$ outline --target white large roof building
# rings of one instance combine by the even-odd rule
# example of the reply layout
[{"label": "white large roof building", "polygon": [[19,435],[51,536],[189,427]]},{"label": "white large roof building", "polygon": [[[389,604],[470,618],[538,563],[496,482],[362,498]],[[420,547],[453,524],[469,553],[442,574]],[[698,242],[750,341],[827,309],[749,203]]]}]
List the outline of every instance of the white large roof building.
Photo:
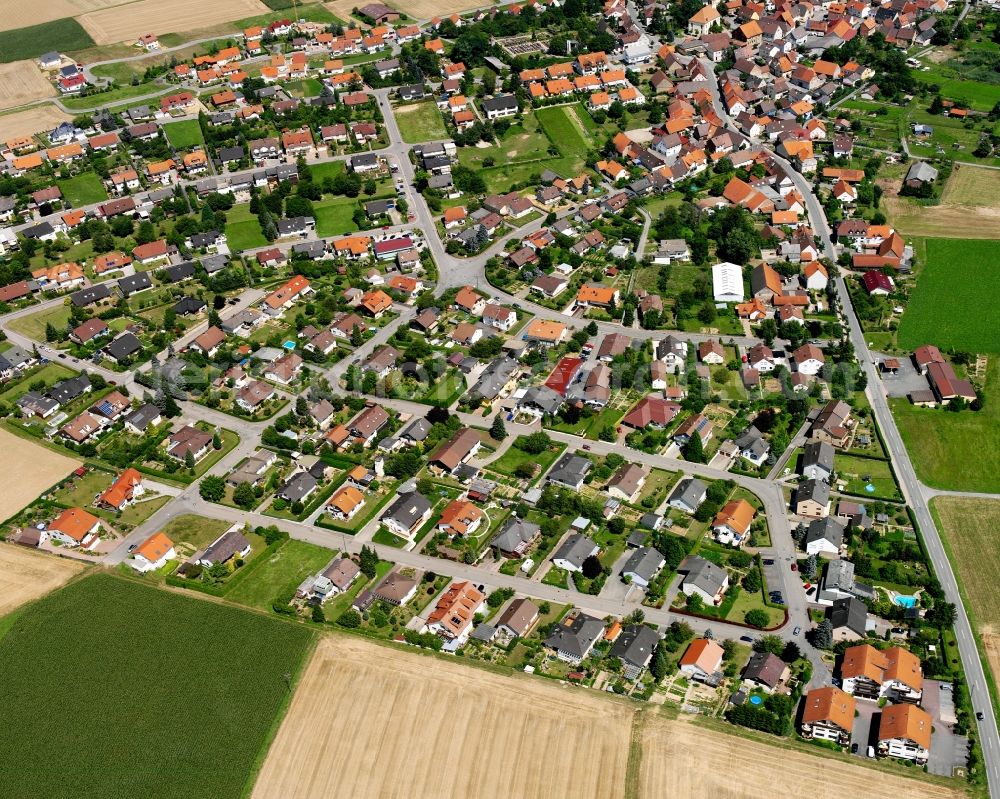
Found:
[{"label": "white large roof building", "polygon": [[714,300],[717,302],[740,303],[744,301],[744,288],[742,268],[738,265],[727,262],[717,263],[712,267]]}]

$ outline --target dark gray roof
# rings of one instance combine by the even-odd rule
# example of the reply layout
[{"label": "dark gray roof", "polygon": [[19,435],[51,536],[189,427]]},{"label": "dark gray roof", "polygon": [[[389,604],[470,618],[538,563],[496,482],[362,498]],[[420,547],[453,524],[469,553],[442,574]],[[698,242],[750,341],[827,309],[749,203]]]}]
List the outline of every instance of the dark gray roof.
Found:
[{"label": "dark gray roof", "polygon": [[659,637],[655,631],[644,625],[627,625],[615,642],[609,653],[611,657],[617,657],[626,664],[630,664],[641,669],[649,663],[659,639]]},{"label": "dark gray roof", "polygon": [[695,586],[712,596],[716,595],[725,584],[727,577],[726,570],[699,556],[695,556],[688,559],[684,567],[688,571],[683,583]]},{"label": "dark gray roof", "polygon": [[695,510],[706,495],[707,487],[705,483],[699,479],[695,478],[685,478],[679,482],[670,496],[668,502],[673,507],[680,506],[684,509],[687,508]]},{"label": "dark gray roof", "polygon": [[104,347],[104,352],[109,356],[117,360],[127,357],[142,349],[142,345],[138,338],[132,333],[125,332]]},{"label": "dark gray roof", "polygon": [[817,465],[828,473],[832,473],[834,469],[834,460],[835,450],[831,445],[825,442],[817,441],[810,441],[805,446],[803,450],[802,461],[802,466],[803,470]]},{"label": "dark gray roof", "polygon": [[148,403],[133,411],[124,418],[124,421],[137,429],[144,431],[154,419],[160,416],[160,411],[158,407],[152,403]]},{"label": "dark gray roof", "polygon": [[534,539],[540,531],[540,527],[535,524],[513,516],[508,518],[500,532],[491,540],[491,545],[505,552],[513,552],[521,545]]},{"label": "dark gray roof", "polygon": [[107,298],[111,295],[107,284],[102,283],[85,288],[71,294],[71,300],[74,305],[78,307],[82,307]]},{"label": "dark gray roof", "polygon": [[594,540],[579,533],[569,535],[552,557],[554,559],[564,560],[577,568],[581,568],[584,561],[598,548]]},{"label": "dark gray roof", "polygon": [[646,582],[650,582],[664,565],[665,559],[663,555],[655,549],[650,547],[638,547],[631,555],[621,571],[623,575],[633,574],[637,575]]},{"label": "dark gray roof", "polygon": [[832,607],[827,610],[827,617],[831,622],[835,630],[841,628],[847,628],[863,638],[866,633],[866,625],[868,609],[864,602],[854,597],[835,600]]},{"label": "dark gray roof", "polygon": [[61,381],[52,386],[48,392],[48,396],[53,399],[61,405],[71,401],[85,393],[90,388],[91,384],[89,378],[85,375],[78,375],[78,376]]},{"label": "dark gray roof", "polygon": [[567,452],[559,460],[547,476],[547,480],[569,486],[575,486],[584,479],[593,466],[592,462],[587,458]]},{"label": "dark gray roof", "polygon": [[828,483],[813,479],[807,479],[800,482],[796,489],[795,496],[795,500],[796,504],[802,501],[810,499],[824,506],[830,501],[830,487]]},{"label": "dark gray roof", "polygon": [[516,97],[514,95],[508,94],[482,100],[481,104],[484,111],[489,112],[511,110],[517,110],[518,104]]},{"label": "dark gray roof", "polygon": [[229,263],[229,257],[224,254],[216,254],[203,256],[199,258],[199,262],[208,274],[212,274],[226,267]]},{"label": "dark gray roof", "polygon": [[119,288],[126,298],[132,294],[152,287],[152,282],[148,272],[142,271],[126,277],[121,278],[117,281]]},{"label": "dark gray roof", "polygon": [[808,526],[804,542],[806,544],[821,540],[825,540],[829,542],[834,546],[839,548],[843,543],[844,534],[845,528],[843,524],[832,517],[813,520]]},{"label": "dark gray roof", "polygon": [[185,296],[172,306],[172,310],[177,314],[184,315],[198,312],[206,307],[205,301],[199,298],[191,296]]},{"label": "dark gray roof", "polygon": [[414,492],[400,494],[383,515],[382,519],[392,519],[404,528],[409,528],[431,508],[431,502],[420,493]]},{"label": "dark gray roof", "polygon": [[316,478],[308,472],[299,472],[288,480],[279,493],[280,496],[291,502],[300,501],[317,488],[318,484]]},{"label": "dark gray roof", "polygon": [[565,401],[563,397],[553,390],[545,386],[533,386],[528,388],[518,404],[522,406],[538,407],[543,413],[552,414],[556,413]]},{"label": "dark gray roof", "polygon": [[517,369],[519,365],[514,360],[505,356],[496,359],[487,367],[471,391],[471,393],[488,400],[495,399]]},{"label": "dark gray roof", "polygon": [[544,643],[545,646],[564,653],[577,660],[582,659],[596,641],[604,633],[604,623],[598,619],[579,613],[569,626],[562,624],[558,625]]},{"label": "dark gray roof", "polygon": [[195,265],[191,262],[186,262],[179,264],[165,267],[162,271],[165,278],[171,283],[180,281],[193,276],[195,272]]}]

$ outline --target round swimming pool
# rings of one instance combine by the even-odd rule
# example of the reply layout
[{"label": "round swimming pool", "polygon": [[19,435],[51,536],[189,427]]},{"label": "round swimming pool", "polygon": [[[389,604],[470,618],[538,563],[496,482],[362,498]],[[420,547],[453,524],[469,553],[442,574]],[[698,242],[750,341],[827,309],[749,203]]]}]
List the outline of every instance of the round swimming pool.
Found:
[{"label": "round swimming pool", "polygon": [[763,699],[758,695],[753,695],[749,697],[749,702],[754,705],[760,705],[763,703]]}]

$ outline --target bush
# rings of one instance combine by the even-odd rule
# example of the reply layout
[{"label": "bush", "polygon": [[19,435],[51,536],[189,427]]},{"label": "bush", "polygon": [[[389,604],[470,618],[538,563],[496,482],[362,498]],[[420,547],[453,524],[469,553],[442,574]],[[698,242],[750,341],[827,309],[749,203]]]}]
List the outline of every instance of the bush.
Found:
[{"label": "bush", "polygon": [[349,609],[340,616],[337,622],[340,626],[349,629],[355,629],[359,627],[361,623],[361,618],[357,611]]},{"label": "bush", "polygon": [[746,612],[744,619],[747,624],[762,629],[768,626],[769,622],[769,616],[763,609],[753,609]]}]

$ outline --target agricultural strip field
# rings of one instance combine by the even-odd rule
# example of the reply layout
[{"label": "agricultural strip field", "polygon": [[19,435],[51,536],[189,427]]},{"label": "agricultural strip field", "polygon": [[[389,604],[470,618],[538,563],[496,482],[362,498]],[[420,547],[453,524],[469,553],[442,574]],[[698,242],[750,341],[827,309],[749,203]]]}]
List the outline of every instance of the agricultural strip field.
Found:
[{"label": "agricultural strip field", "polygon": [[[66,18],[15,29],[8,29],[7,17],[0,13],[0,24],[5,30],[0,33],[0,62],[14,62],[27,59],[32,59],[46,52],[53,50],[61,52],[84,49],[93,46],[94,41],[77,20]],[[22,3],[23,9],[32,15],[38,4]],[[31,22],[39,18],[31,16]]]},{"label": "agricultural strip field", "polygon": [[990,356],[984,387],[985,402],[982,410],[976,412],[969,410],[953,413],[946,410],[914,407],[904,398],[890,400],[891,410],[920,480],[930,486],[943,489],[995,493],[1000,492],[1000,356]]},{"label": "agricultural strip field", "polygon": [[900,324],[898,340],[902,347],[909,349],[928,343],[969,352],[985,352],[1000,353],[1000,336],[997,331],[995,310],[1000,299],[1000,241],[931,238],[926,241],[926,259]]},{"label": "agricultural strip field", "polygon": [[[29,60],[0,64],[0,109],[12,108],[32,101],[52,96],[56,93],[54,86],[48,82],[36,64]],[[2,119],[0,119],[0,128],[4,128]],[[1,39],[5,34],[0,34]]]},{"label": "agricultural strip field", "polygon": [[641,758],[636,796],[645,799],[664,797],[716,797],[728,799],[757,799],[764,796],[791,797],[800,795],[802,785],[822,774],[823,796],[904,796],[908,799],[956,799],[966,794],[961,788],[919,781],[805,751],[796,751],[698,726],[693,722],[677,721],[651,716],[645,719],[639,738],[641,742]]},{"label": "agricultural strip field", "polygon": [[158,799],[189,799],[193,796],[233,799],[242,796],[308,650],[312,635],[307,629],[236,608],[160,590],[101,573],[75,582],[23,611],[0,643],[0,701],[5,719],[0,728],[0,795],[15,797],[117,797],[154,796]]},{"label": "agricultural strip field", "polygon": [[996,580],[996,565],[1000,560],[1000,538],[995,534],[1000,525],[1000,500],[937,497],[932,502],[932,511],[959,581],[966,607],[975,631],[980,634],[994,680],[1000,682],[1000,588]]},{"label": "agricultural strip field", "polygon": [[[430,797],[572,797],[602,799],[618,795],[627,761],[630,712],[626,705],[527,677],[502,677],[485,671],[473,672],[463,665],[381,647],[363,640],[338,636],[321,640],[268,755],[253,792],[254,799],[301,799],[319,796],[351,796],[360,799],[393,796]],[[460,742],[461,756],[442,759],[444,752],[454,752],[455,742]],[[489,762],[502,754],[506,766]]]},{"label": "agricultural strip field", "polygon": [[[701,728],[690,722],[669,720],[655,711],[596,692],[585,691],[516,673],[508,676],[482,670],[472,672],[461,663],[391,648],[365,640],[337,635],[321,639],[255,784],[251,799],[301,799],[319,796],[351,796],[356,798],[472,796],[483,799],[495,797],[599,797],[603,799],[709,796],[735,799],[797,795],[801,786],[822,772],[825,796],[858,795],[873,793],[919,799],[949,799],[963,795],[959,788],[915,780],[848,762]],[[450,751],[461,741],[461,756],[442,761],[441,752]],[[344,764],[364,764],[364,768],[344,768]]]},{"label": "agricultural strip field", "polygon": [[73,117],[50,104],[44,104],[22,111],[0,115],[0,130],[5,138],[10,138],[50,131],[64,121],[69,121]]},{"label": "agricultural strip field", "polygon": [[422,102],[398,106],[394,110],[394,115],[403,141],[411,144],[448,138],[448,135],[440,111],[433,102]]},{"label": "agricultural strip field", "polygon": [[83,569],[83,563],[33,551],[16,545],[0,544],[0,617],[22,605],[48,593],[62,585]]},{"label": "agricultural strip field", "polygon": [[268,12],[267,6],[257,0],[219,0],[209,4],[201,0],[176,0],[170,3],[164,3],[159,0],[140,0],[120,8],[107,8],[82,15],[78,20],[97,44],[110,44],[134,39],[150,30],[163,33],[181,30],[193,30]]},{"label": "agricultural strip field", "polygon": [[906,235],[972,239],[1000,239],[1000,170],[963,167],[957,163],[937,205],[923,206],[916,202],[888,191],[883,197],[890,221]]},{"label": "agricultural strip field", "polygon": [[0,0],[0,30],[10,30],[69,17],[73,17],[87,12],[122,4],[129,0],[47,0],[43,3],[28,3],[23,0]]},{"label": "agricultural strip field", "polygon": [[29,504],[42,493],[64,478],[81,465],[80,461],[55,452],[0,428],[0,450],[5,454],[0,469],[0,485],[4,486],[0,496],[0,519],[8,519]]}]

